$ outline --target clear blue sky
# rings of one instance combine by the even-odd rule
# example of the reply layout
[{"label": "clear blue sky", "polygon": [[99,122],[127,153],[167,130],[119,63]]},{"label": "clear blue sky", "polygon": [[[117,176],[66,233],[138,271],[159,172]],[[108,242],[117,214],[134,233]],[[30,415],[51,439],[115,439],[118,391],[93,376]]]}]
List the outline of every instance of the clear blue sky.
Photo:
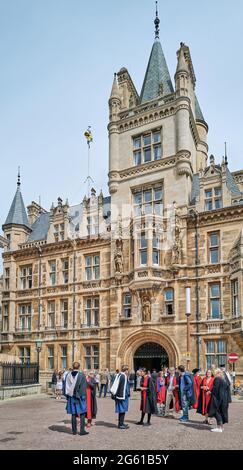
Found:
[{"label": "clear blue sky", "polygon": [[[107,128],[108,116],[108,101],[114,73],[123,66],[127,67],[139,92],[141,87],[154,37],[154,0],[92,0],[0,0],[0,154],[1,158],[0,201],[0,224],[4,222],[16,188],[17,166],[21,165],[23,197],[26,205],[41,196],[43,206],[48,209],[59,195],[73,204],[80,202],[85,194],[84,181],[87,171],[86,144],[82,134],[88,125],[92,125],[94,137],[91,170],[97,188],[107,194],[108,150]],[[243,168],[243,147],[242,130],[243,93],[242,78],[243,65],[242,42],[243,0],[205,0],[201,2],[193,0],[175,0],[171,2],[159,0],[159,14],[161,21],[161,41],[172,78],[176,67],[176,51],[181,40],[189,45],[197,78],[197,92],[201,107],[209,126],[209,140],[210,150],[220,161],[224,150],[224,141],[228,140],[228,153],[231,170]]]}]

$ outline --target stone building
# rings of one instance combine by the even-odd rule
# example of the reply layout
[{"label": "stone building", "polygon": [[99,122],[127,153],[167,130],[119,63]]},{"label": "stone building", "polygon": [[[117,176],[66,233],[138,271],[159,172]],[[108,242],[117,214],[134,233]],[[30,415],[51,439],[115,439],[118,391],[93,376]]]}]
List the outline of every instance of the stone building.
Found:
[{"label": "stone building", "polygon": [[[1,274],[0,279],[0,326],[2,323],[2,299],[3,283],[3,277]],[[1,349],[0,351],[1,353]]]},{"label": "stone building", "polygon": [[[237,352],[240,357],[236,373],[243,374],[243,171],[230,172],[226,153],[219,164],[208,152],[207,137],[208,125],[200,108],[195,89],[196,79],[189,47],[182,42],[177,53],[177,66],[173,85],[159,38],[159,20],[156,14],[155,25],[155,37],[142,88],[139,95],[127,69],[123,68],[115,75],[109,102],[109,196],[97,195],[94,189],[75,207],[59,198],[48,212],[34,201],[26,209],[22,198],[19,178],[15,196],[3,227],[4,265],[3,314],[1,339],[2,351],[18,355],[24,361],[36,361],[37,355],[35,343],[38,338],[42,340],[40,359],[42,380],[50,376],[52,370],[69,367],[74,359],[80,361],[82,367],[97,369],[107,367],[113,370],[125,363],[135,369],[141,365],[158,368],[162,365],[174,365],[190,359],[190,365],[204,369],[212,364],[226,363],[228,352]],[[186,287],[191,287],[190,352],[187,344]]]}]

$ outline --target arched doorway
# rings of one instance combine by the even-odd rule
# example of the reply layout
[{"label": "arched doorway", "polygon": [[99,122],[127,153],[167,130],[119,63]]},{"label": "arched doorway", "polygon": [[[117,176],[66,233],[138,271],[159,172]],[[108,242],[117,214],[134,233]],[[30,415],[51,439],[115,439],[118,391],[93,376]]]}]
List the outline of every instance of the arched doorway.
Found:
[{"label": "arched doorway", "polygon": [[160,344],[153,342],[146,342],[137,348],[134,354],[134,370],[137,371],[141,367],[145,367],[151,371],[156,368],[156,371],[160,371],[164,367],[169,367],[169,359],[168,355],[166,351]]},{"label": "arched doorway", "polygon": [[180,362],[180,356],[178,347],[173,338],[161,331],[156,330],[152,328],[148,329],[142,327],[133,332],[125,337],[120,343],[117,349],[116,354],[116,368],[120,368],[123,364],[127,364],[132,370],[134,367],[134,355],[139,347],[147,343],[155,343],[165,349],[168,356],[169,366],[174,366]]}]

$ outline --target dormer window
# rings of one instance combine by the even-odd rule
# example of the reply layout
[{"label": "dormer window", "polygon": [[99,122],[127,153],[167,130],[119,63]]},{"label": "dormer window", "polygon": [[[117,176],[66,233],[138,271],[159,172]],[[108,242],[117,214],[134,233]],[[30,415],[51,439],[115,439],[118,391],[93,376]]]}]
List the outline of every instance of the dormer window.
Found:
[{"label": "dormer window", "polygon": [[162,158],[161,135],[161,130],[156,130],[133,138],[133,160],[135,166],[153,161],[158,160]]},{"label": "dormer window", "polygon": [[55,224],[54,227],[54,234],[55,242],[62,241],[64,240],[64,223],[60,223],[62,224]]},{"label": "dormer window", "polygon": [[209,211],[211,210],[218,209],[222,208],[222,191],[221,187],[217,187],[213,188],[207,189],[205,191],[205,211]]},{"label": "dormer window", "polygon": [[87,230],[88,236],[95,235],[97,235],[99,231],[98,215],[94,215],[92,216],[88,216],[87,219]]}]

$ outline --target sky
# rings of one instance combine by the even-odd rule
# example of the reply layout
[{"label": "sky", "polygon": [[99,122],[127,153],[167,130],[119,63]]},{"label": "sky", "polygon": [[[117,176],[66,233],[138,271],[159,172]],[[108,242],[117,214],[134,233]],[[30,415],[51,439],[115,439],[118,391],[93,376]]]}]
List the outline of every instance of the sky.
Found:
[{"label": "sky", "polygon": [[[22,192],[26,206],[33,200],[38,201],[40,195],[42,206],[49,210],[52,202],[56,203],[59,196],[73,205],[81,201],[87,189],[84,183],[87,175],[87,146],[83,134],[88,125],[92,126],[94,140],[91,151],[91,173],[96,189],[108,195],[107,179],[108,169],[108,102],[114,74],[122,67],[127,68],[140,94],[141,87],[154,38],[155,1],[151,0],[32,0],[0,0],[0,202],[0,226],[4,223],[16,189],[17,167],[21,167]],[[160,38],[172,79],[176,68],[176,52],[181,41],[189,45],[197,79],[196,91],[205,118],[209,125],[209,153],[213,153],[219,163],[224,152],[224,141],[228,142],[229,169],[234,170],[243,169],[243,128],[242,124],[243,96],[242,76],[243,66],[242,42],[243,0],[203,0],[174,0],[170,2],[159,0]]]}]

